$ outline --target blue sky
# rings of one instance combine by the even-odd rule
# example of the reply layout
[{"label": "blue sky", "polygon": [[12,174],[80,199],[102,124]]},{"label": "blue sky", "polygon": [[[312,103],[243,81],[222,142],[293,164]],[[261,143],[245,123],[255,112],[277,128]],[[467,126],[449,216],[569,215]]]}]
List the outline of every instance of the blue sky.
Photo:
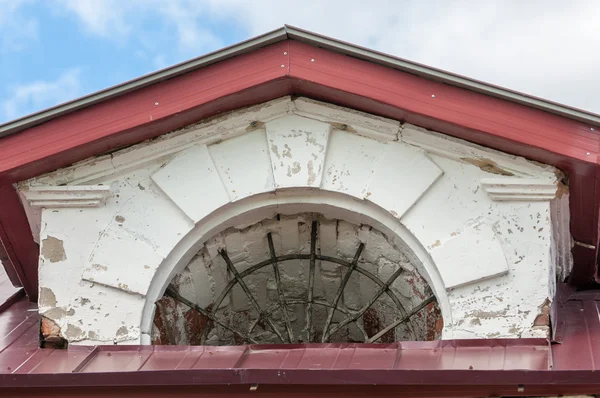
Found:
[{"label": "blue sky", "polygon": [[597,22],[600,17],[600,2],[580,0],[568,5],[564,2],[531,0],[527,2],[507,0],[502,2],[442,1],[332,0],[328,1],[306,0],[301,2],[221,0],[0,0],[0,124],[8,121],[119,83],[268,31],[287,23],[406,58],[595,112],[600,114],[600,50],[600,30]]},{"label": "blue sky", "polygon": [[[69,2],[0,0],[0,123],[102,89],[205,53],[244,39],[248,34],[233,23],[211,18],[195,17],[193,22],[206,29],[208,34],[195,28],[186,32],[163,16],[151,10],[138,13],[126,10],[123,19],[105,20],[99,17],[97,22],[81,13],[68,7]],[[88,8],[94,12],[104,12],[92,1]]]}]

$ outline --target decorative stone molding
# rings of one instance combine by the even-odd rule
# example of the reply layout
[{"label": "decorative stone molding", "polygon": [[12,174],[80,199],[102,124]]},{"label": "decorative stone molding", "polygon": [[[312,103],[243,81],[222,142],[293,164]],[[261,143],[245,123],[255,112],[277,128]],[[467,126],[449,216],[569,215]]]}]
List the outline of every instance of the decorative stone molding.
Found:
[{"label": "decorative stone molding", "polygon": [[480,182],[482,187],[492,200],[499,201],[549,201],[555,198],[558,190],[557,184],[548,183],[534,179],[505,177],[507,178],[492,178],[484,179]]},{"label": "decorative stone molding", "polygon": [[[445,286],[449,290],[507,274],[509,270],[501,244],[492,228],[484,224],[479,224],[469,227],[461,232],[454,235],[446,242],[440,243],[431,249],[431,255],[438,266]],[[457,270],[456,264],[450,264],[443,259],[452,258],[458,261],[460,270]],[[482,255],[485,255],[485,264],[481,264]]]},{"label": "decorative stone molding", "polygon": [[[70,342],[149,343],[155,304],[175,275],[182,271],[206,242],[231,227],[243,228],[280,214],[319,213],[325,217],[375,227],[407,255],[435,294],[444,319],[443,338],[544,336],[545,331],[532,328],[539,307],[551,294],[555,267],[563,270],[570,236],[555,234],[565,217],[567,192],[556,196],[556,169],[394,121],[310,100],[284,98],[214,118],[103,157],[94,159],[18,184],[24,196],[36,186],[99,184],[112,188],[104,206],[86,209],[67,207],[41,210],[40,311],[57,324]],[[487,192],[509,182],[511,200],[497,200]],[[482,186],[492,176],[492,183]]]},{"label": "decorative stone molding", "polygon": [[111,195],[111,191],[110,186],[98,185],[90,185],[82,186],[36,186],[22,192],[30,205],[34,207],[55,208],[72,208],[95,207],[102,206]]},{"label": "decorative stone molding", "polygon": [[[114,153],[79,162],[75,166],[64,169],[57,175],[42,176],[35,179],[34,184],[65,184],[78,185],[95,183],[115,174],[142,167],[157,160],[166,159],[190,147],[201,144],[210,145],[259,129],[264,129],[265,123],[289,115],[297,115],[329,124],[333,128],[347,131],[367,137],[378,139],[382,141],[397,141],[401,127],[400,122],[304,98],[293,98],[286,96],[266,103],[227,113],[186,127],[163,136]],[[137,152],[142,148],[146,156],[140,157]]]}]

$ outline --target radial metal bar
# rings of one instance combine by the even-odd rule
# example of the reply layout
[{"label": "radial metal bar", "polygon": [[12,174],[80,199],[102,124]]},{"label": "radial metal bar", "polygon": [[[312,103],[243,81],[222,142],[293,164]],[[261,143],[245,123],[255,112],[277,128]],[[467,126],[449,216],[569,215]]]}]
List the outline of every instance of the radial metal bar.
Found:
[{"label": "radial metal bar", "polygon": [[329,337],[329,329],[337,306],[347,284],[352,273],[356,267],[361,254],[364,247],[364,243],[360,243],[360,244],[352,262],[351,265],[345,274],[343,279],[341,282],[334,300],[333,305],[333,309],[329,310],[327,319],[324,328],[322,338],[322,343],[326,342]]},{"label": "radial metal bar", "polygon": [[[402,316],[405,316],[407,313],[402,304],[396,295],[391,289],[387,289],[385,292],[388,296],[392,300]],[[380,279],[367,270],[360,267],[356,267],[356,271],[362,274],[370,279],[375,283],[381,287],[385,285]],[[326,256],[322,256],[319,258],[323,261],[328,261],[342,265],[348,267],[352,265],[346,261],[337,258]],[[409,324],[410,330],[414,338],[416,335],[411,324]]]},{"label": "radial metal bar", "polygon": [[[258,263],[250,267],[239,273],[242,278],[268,265],[272,264],[273,259],[269,259]],[[315,255],[315,259],[317,260],[335,263],[348,268],[352,266],[351,262],[333,257],[320,255]],[[276,261],[279,263],[296,259],[310,259],[310,254],[290,254],[276,257]],[[360,267],[356,267],[355,271],[360,273],[371,280],[379,286],[384,286],[385,284],[377,277],[367,270]],[[214,308],[219,308],[222,301],[226,295],[237,282],[235,279],[230,281],[216,301],[215,300]],[[397,306],[406,313],[401,303],[396,295],[391,290],[387,290],[386,293],[394,303]]]},{"label": "radial metal bar", "polygon": [[[262,310],[259,305],[254,296],[233,264],[229,258],[225,250],[220,250],[219,252],[222,257],[225,261],[229,270],[234,276],[240,286],[243,290],[253,306],[258,313],[259,318],[264,319],[264,315]],[[278,336],[282,343],[285,343],[285,340],[283,336],[275,326],[270,318],[266,318],[265,321],[277,336]]]},{"label": "radial metal bar", "polygon": [[316,255],[317,224],[316,220],[312,222],[311,229],[310,263],[309,264],[309,276],[307,297],[306,318],[307,336],[307,341],[311,341],[312,321],[313,308],[314,286]]},{"label": "radial metal bar", "polygon": [[257,341],[253,339],[250,335],[246,335],[232,327],[220,321],[216,316],[211,313],[200,307],[196,304],[188,300],[179,294],[173,286],[169,285],[166,291],[167,295],[178,301],[201,314],[220,326],[230,331],[245,340],[256,345]]},{"label": "radial metal bar", "polygon": [[[368,278],[378,285],[378,286],[382,287],[386,284],[383,282],[369,271],[360,267],[356,267],[355,271],[360,273]],[[350,262],[332,257],[328,256],[317,256],[317,259],[334,263],[350,268],[352,265]],[[386,293],[394,303],[399,309],[404,310],[402,305],[400,301],[393,291],[387,289]]]},{"label": "radial metal bar", "polygon": [[412,311],[402,318],[396,321],[382,330],[378,333],[372,337],[367,340],[366,343],[370,343],[374,342],[378,340],[389,331],[395,328],[401,324],[407,321],[426,306],[435,300],[435,296],[431,296],[425,300],[415,307],[414,307]]},{"label": "radial metal bar", "polygon": [[[293,305],[297,304],[306,305],[306,301],[302,299],[291,299],[286,301],[286,305]],[[322,306],[332,308],[332,304],[324,300],[314,299],[313,304]],[[269,315],[281,307],[278,303],[269,308],[264,314]],[[363,335],[365,340],[368,339],[368,335],[362,326],[358,323],[355,324],[359,330]],[[256,319],[253,323],[250,329],[249,333],[251,334],[258,324],[261,319]],[[353,314],[351,312],[343,308],[338,308],[339,311],[348,316]]]},{"label": "radial metal bar", "polygon": [[356,321],[378,300],[390,287],[393,282],[404,272],[403,268],[399,267],[390,277],[386,282],[384,286],[380,287],[377,292],[370,301],[357,312],[348,317],[341,322],[331,331],[330,335],[335,334],[338,330],[352,322]]},{"label": "radial metal bar", "polygon": [[288,337],[288,342],[290,343],[294,342],[294,338],[289,318],[288,313],[286,302],[277,261],[272,236],[270,232],[267,234],[267,238],[270,251],[275,280],[277,287],[278,294],[281,310],[283,314],[286,329]]},{"label": "radial metal bar", "polygon": [[[296,259],[307,260],[311,258],[311,254],[289,254],[287,255],[282,255],[275,258],[270,258],[260,262],[238,273],[241,279],[260,269],[272,264],[275,261],[279,263]],[[217,299],[212,306],[212,308],[218,309],[225,298],[238,281],[237,279],[231,279],[221,292]],[[324,261],[338,264],[347,268],[352,267],[352,263],[342,259],[329,256],[319,255],[315,255],[316,260]],[[385,286],[385,283],[369,271],[360,267],[356,267],[355,271],[363,275],[381,287]],[[393,302],[396,307],[401,311],[401,315],[405,315],[406,311],[399,299],[391,289],[387,289],[385,292]]]}]

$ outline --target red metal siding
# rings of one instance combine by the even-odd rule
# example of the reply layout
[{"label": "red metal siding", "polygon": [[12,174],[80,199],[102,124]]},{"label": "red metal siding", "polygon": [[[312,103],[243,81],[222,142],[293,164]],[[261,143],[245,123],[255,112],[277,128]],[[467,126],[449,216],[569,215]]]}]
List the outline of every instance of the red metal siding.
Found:
[{"label": "red metal siding", "polygon": [[[162,370],[218,370],[223,372],[222,376],[234,380],[239,377],[231,370],[270,369],[303,370],[455,370],[549,370],[551,362],[550,348],[545,339],[452,340],[425,342],[403,342],[388,344],[340,344],[254,345],[221,347],[205,346],[122,346],[110,345],[90,347],[73,346],[66,350],[38,349],[39,333],[39,317],[34,304],[22,299],[0,315],[0,374],[77,373],[155,371]],[[202,384],[213,384],[207,378]]]}]

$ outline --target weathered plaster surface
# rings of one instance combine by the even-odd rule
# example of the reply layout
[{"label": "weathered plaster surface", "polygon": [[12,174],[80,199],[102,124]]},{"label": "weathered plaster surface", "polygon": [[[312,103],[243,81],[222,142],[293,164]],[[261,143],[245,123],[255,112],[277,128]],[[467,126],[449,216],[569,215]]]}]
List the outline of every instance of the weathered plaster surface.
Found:
[{"label": "weathered plaster surface", "polygon": [[[335,210],[334,218],[349,220],[354,217],[380,230],[405,252],[437,297],[444,317],[443,338],[467,338],[545,336],[546,327],[532,325],[547,298],[552,298],[557,271],[563,278],[570,268],[568,225],[568,190],[561,186],[555,169],[398,122],[308,100],[285,98],[215,118],[112,154],[87,161],[19,184],[26,206],[44,203],[43,211],[29,211],[30,221],[40,229],[40,311],[54,321],[70,341],[149,343],[154,304],[174,276],[183,270],[205,242],[233,225],[250,225],[266,218],[264,213],[243,217],[245,210],[288,206],[286,214],[309,212],[326,213]],[[110,195],[98,207],[85,207],[65,188],[58,203],[44,202],[43,187],[62,186],[110,187]],[[26,199],[31,190],[36,191],[35,201]],[[57,197],[54,188],[46,191]]]}]

